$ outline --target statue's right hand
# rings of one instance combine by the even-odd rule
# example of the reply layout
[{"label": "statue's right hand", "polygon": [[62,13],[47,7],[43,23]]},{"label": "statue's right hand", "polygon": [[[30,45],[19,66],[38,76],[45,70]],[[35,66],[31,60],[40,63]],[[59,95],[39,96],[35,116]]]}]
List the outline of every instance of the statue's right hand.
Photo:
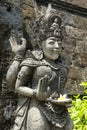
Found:
[{"label": "statue's right hand", "polygon": [[20,43],[18,43],[16,42],[16,38],[11,36],[9,39],[12,50],[15,54],[19,54],[25,51],[26,49],[26,39],[22,38],[20,39]]}]

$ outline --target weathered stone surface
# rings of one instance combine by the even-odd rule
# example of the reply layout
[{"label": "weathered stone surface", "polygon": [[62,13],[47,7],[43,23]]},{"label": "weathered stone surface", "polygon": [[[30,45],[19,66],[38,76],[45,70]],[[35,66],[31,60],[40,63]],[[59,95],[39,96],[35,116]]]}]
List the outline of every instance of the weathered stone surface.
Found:
[{"label": "weathered stone surface", "polygon": [[[10,28],[12,28],[15,29],[13,28],[17,29],[22,28],[22,18],[20,10],[16,10],[15,8],[11,8],[8,12],[7,7],[0,7],[0,18],[1,16],[0,23],[1,26],[7,25],[9,29]],[[5,29],[7,28],[5,27],[4,27]]]},{"label": "weathered stone surface", "polygon": [[87,6],[87,0],[81,1],[83,0],[61,0],[63,1],[74,4],[79,6],[84,7],[86,8]]},{"label": "weathered stone surface", "polygon": [[73,15],[74,22],[74,26],[78,28],[78,29],[82,29],[86,31],[87,29],[87,18],[78,16],[77,15]]},{"label": "weathered stone surface", "polygon": [[66,89],[69,94],[75,93],[73,94],[83,93],[83,88],[78,84],[82,83],[80,82],[83,81],[85,76],[84,73],[84,69],[80,68],[81,67],[70,66],[69,71],[67,84],[66,82]]},{"label": "weathered stone surface", "polygon": [[70,66],[69,71],[68,79],[69,78],[74,80],[78,80],[76,79],[82,80],[83,78],[83,69],[81,69],[78,67]]},{"label": "weathered stone surface", "polygon": [[79,57],[81,57],[81,62],[82,66],[87,67],[87,54],[83,54]]},{"label": "weathered stone surface", "polygon": [[22,8],[24,9],[22,9],[24,18],[30,19],[28,18],[33,19],[31,18],[35,17],[35,12],[33,8],[33,7],[30,6],[29,8],[29,5],[27,5],[23,4]]},{"label": "weathered stone surface", "polygon": [[[11,29],[16,29],[22,31],[23,29],[23,23],[22,21],[23,19],[21,11],[18,7],[14,6],[13,7],[13,3],[11,3],[8,2],[8,4],[4,2],[7,2],[7,1],[0,1],[0,130],[6,130],[10,129],[10,127],[12,123],[12,121],[10,117],[8,120],[4,117],[4,111],[8,104],[12,101],[15,101],[12,103],[15,103],[16,96],[12,96],[14,95],[9,88],[10,87],[6,85],[5,80],[5,75],[9,66],[9,65],[12,61],[13,53],[12,55],[11,48],[9,42],[9,38]],[[18,4],[16,3],[14,3],[14,4]],[[11,0],[10,2],[12,2]]]},{"label": "weathered stone surface", "polygon": [[[68,36],[75,38],[78,40],[80,40],[81,38],[81,40],[87,36],[87,32],[86,28],[84,29],[76,27],[70,26],[66,26],[66,31]],[[75,21],[74,22],[75,24]],[[83,23],[83,25],[84,25],[84,24]]]},{"label": "weathered stone surface", "polygon": [[70,96],[71,94],[72,96],[73,91],[75,93],[73,94],[78,94],[79,93],[83,94],[83,87],[79,86],[79,85],[81,81],[82,80],[76,80],[68,79],[67,83],[66,84],[66,90]]}]

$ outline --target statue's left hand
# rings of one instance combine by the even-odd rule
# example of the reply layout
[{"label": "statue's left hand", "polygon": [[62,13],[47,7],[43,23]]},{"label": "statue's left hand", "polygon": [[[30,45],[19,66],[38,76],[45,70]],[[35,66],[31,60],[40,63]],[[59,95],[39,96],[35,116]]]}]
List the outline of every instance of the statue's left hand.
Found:
[{"label": "statue's left hand", "polygon": [[20,39],[20,43],[17,43],[16,38],[11,36],[10,39],[9,39],[12,50],[15,54],[20,54],[20,53],[25,51],[26,49],[26,39],[22,38]]},{"label": "statue's left hand", "polygon": [[49,82],[49,78],[46,74],[44,77],[40,78],[38,85],[36,94],[36,98],[41,101],[43,101],[47,99],[50,95],[50,87],[48,86]]}]

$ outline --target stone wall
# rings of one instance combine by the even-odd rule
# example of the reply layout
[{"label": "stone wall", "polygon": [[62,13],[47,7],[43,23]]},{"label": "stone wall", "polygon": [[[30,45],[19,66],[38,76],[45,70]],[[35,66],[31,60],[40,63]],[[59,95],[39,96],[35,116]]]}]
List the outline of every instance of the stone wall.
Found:
[{"label": "stone wall", "polygon": [[9,66],[12,61],[14,55],[13,54],[11,50],[11,48],[9,42],[10,31],[13,29],[16,29],[22,32],[23,32],[23,21],[22,12],[20,8],[18,6],[18,1],[16,1],[12,0],[14,1],[7,0],[9,1],[3,0],[1,0],[0,3],[0,130],[9,130],[11,123],[12,125],[13,118],[12,113],[15,108],[16,104],[16,101],[17,97],[15,93],[11,91],[11,90],[7,85],[5,81],[5,77],[7,70]]},{"label": "stone wall", "polygon": [[63,1],[74,4],[75,5],[77,5],[81,7],[87,8],[87,0],[81,1],[83,0],[61,0]]},{"label": "stone wall", "polygon": [[[29,40],[29,28],[30,22],[34,19],[36,15],[34,5],[35,7],[35,4],[33,0],[1,0],[0,3],[0,96],[0,130],[9,130],[11,125],[13,124],[14,117],[13,112],[15,108],[17,101],[17,94],[14,93],[14,89],[13,91],[7,86],[5,81],[5,77],[7,70],[13,59],[14,55],[11,51],[11,48],[9,42],[10,31],[13,29],[16,29],[22,33],[27,40],[27,49],[32,47],[31,46]],[[69,68],[69,72],[68,79],[66,84],[67,92],[70,94],[83,93],[83,89],[78,84],[82,81],[87,81],[87,33],[87,19],[76,15],[74,15],[61,11],[58,10],[58,13],[62,15],[60,16],[63,18],[67,34],[64,39],[63,42],[63,49],[62,54],[64,54],[66,62],[67,63]],[[73,0],[65,0],[66,2],[70,2],[70,3],[82,6],[82,7],[86,7],[87,1],[87,0],[79,2],[79,4],[77,0],[71,1]],[[42,13],[46,10],[46,6],[38,6],[38,14]],[[8,112],[7,110],[9,110],[9,114]]]}]

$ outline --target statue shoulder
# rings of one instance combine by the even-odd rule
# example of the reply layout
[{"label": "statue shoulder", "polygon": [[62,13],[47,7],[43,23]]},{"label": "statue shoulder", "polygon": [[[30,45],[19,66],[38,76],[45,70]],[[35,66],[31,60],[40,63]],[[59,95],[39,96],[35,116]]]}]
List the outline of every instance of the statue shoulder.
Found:
[{"label": "statue shoulder", "polygon": [[[25,59],[21,62],[20,67],[25,66],[32,67],[36,67],[41,66],[46,64],[42,61],[42,53],[41,55],[40,52],[38,51],[32,51],[28,50],[26,54]],[[41,56],[39,57],[40,54]]]},{"label": "statue shoulder", "polygon": [[26,58],[25,61],[24,59],[20,65],[20,67],[24,66],[33,67],[37,67],[39,65],[39,61],[36,60],[32,58]]}]

